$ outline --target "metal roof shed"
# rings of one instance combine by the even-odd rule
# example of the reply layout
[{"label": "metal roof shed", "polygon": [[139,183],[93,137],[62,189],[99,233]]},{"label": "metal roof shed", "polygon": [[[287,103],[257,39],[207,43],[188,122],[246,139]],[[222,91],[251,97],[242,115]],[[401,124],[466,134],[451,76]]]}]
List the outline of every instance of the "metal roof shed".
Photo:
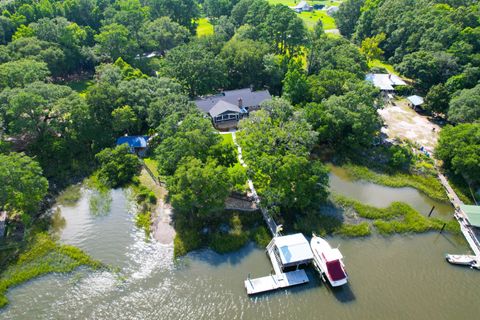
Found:
[{"label": "metal roof shed", "polygon": [[407,100],[414,106],[422,106],[420,105],[424,104],[424,99],[421,97],[417,95],[414,95],[407,97]]},{"label": "metal roof shed", "polygon": [[472,205],[460,205],[460,208],[467,217],[469,224],[475,227],[480,227],[480,206]]},{"label": "metal roof shed", "polygon": [[275,244],[278,249],[278,251],[283,267],[287,267],[310,262],[313,258],[313,254],[309,244],[307,240],[303,234],[299,233],[290,235],[277,237],[275,239]]}]

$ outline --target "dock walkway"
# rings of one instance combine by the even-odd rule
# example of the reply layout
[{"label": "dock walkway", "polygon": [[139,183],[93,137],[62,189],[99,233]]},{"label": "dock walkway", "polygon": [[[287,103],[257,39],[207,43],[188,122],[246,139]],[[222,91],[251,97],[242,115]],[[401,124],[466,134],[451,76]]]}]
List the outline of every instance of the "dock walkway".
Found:
[{"label": "dock walkway", "polygon": [[[257,193],[252,181],[249,177],[247,181],[252,195],[257,205],[260,209],[262,213],[264,219],[272,235],[275,236],[277,232],[277,225],[269,213],[267,209],[262,207],[260,203],[260,198]],[[247,168],[247,164],[244,162],[243,158],[242,149],[238,143],[236,139],[236,133],[232,131],[232,138],[235,145],[237,147],[239,163],[245,168]]]},{"label": "dock walkway", "polygon": [[309,281],[308,277],[303,269],[285,273],[277,274],[272,275],[254,279],[249,279],[245,280],[245,286],[248,295],[251,295],[274,290],[287,287],[308,283]]},{"label": "dock walkway", "polygon": [[461,209],[460,205],[463,205],[463,203],[459,198],[453,189],[444,175],[436,167],[437,171],[438,177],[445,189],[448,197],[455,209],[455,213],[454,216],[460,225],[460,228],[462,233],[470,246],[476,257],[477,261],[480,261],[480,242],[477,237],[471,226],[467,223],[468,219],[465,213]]}]

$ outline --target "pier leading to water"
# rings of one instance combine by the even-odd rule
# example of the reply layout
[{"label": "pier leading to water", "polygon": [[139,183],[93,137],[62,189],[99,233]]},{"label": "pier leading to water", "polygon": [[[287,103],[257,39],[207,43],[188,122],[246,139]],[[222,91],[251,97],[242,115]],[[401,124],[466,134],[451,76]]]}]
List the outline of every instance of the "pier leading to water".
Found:
[{"label": "pier leading to water", "polygon": [[[272,236],[276,236],[278,227],[276,223],[269,213],[267,209],[262,207],[260,202],[260,198],[257,193],[252,180],[248,177],[248,185],[253,198],[261,212],[269,230],[271,232]],[[244,162],[243,157],[242,150],[236,139],[236,132],[232,132],[232,138],[234,143],[237,148],[238,154],[238,160],[241,165],[245,168],[247,168],[247,164]]]},{"label": "pier leading to water", "polygon": [[444,175],[436,167],[437,171],[438,177],[445,189],[448,197],[455,209],[455,213],[454,216],[460,225],[461,231],[471,248],[474,253],[476,262],[475,266],[477,269],[480,268],[480,242],[478,239],[473,226],[470,225],[467,214],[461,209],[464,204],[457,195],[453,189]]}]

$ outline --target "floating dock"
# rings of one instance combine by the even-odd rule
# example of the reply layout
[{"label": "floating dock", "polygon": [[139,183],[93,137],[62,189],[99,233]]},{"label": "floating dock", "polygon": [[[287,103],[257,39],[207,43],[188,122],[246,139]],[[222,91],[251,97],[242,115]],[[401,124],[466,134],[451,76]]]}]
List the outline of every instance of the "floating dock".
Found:
[{"label": "floating dock", "polygon": [[292,286],[308,283],[309,281],[305,271],[302,269],[285,273],[277,274],[272,275],[254,279],[249,279],[245,280],[245,287],[248,295],[252,295],[257,294],[264,292],[271,291]]}]

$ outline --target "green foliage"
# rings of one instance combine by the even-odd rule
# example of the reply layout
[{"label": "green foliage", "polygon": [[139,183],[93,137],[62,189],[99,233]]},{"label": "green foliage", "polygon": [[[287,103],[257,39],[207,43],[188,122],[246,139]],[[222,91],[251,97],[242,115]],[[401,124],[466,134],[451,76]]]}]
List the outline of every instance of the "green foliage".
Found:
[{"label": "green foliage", "polygon": [[[459,228],[458,224],[455,220],[445,221],[435,218],[428,218],[422,215],[407,204],[400,202],[394,202],[386,208],[378,208],[371,206],[365,205],[355,200],[349,199],[343,196],[335,195],[334,202],[343,207],[352,207],[361,217],[376,220],[372,223],[381,234],[406,233],[421,233],[433,230],[441,230],[445,222],[446,226],[446,230],[453,233],[459,233]],[[363,225],[362,227],[352,228],[346,227],[347,232],[359,233],[366,227]]]},{"label": "green foliage", "polygon": [[5,306],[8,302],[5,294],[8,289],[35,278],[49,273],[56,272],[67,273],[82,265],[88,266],[94,269],[104,267],[101,263],[89,257],[86,253],[75,247],[67,245],[58,245],[49,235],[41,233],[36,235],[30,242],[26,251],[22,253],[16,262],[8,267],[2,274],[0,278],[0,308]]},{"label": "green foliage", "polygon": [[450,102],[448,113],[448,117],[450,121],[457,123],[480,122],[480,84],[471,89],[462,90],[454,94]]},{"label": "green foliage", "polygon": [[283,96],[289,100],[293,105],[298,104],[305,101],[306,94],[308,91],[307,77],[302,65],[301,61],[296,61],[292,59],[288,66],[288,70],[283,81]]},{"label": "green foliage", "polygon": [[182,215],[190,220],[199,218],[205,221],[219,213],[223,210],[225,201],[229,193],[230,187],[228,180],[228,173],[226,168],[217,165],[216,161],[208,159],[206,163],[202,163],[202,161],[192,157],[188,157],[183,159],[174,174],[167,180],[170,198],[171,203],[177,214]]},{"label": "green foliage", "polygon": [[320,162],[312,161],[308,158],[310,151],[314,144],[316,136],[300,113],[294,113],[291,105],[283,99],[275,99],[262,103],[262,110],[254,112],[248,119],[241,120],[240,125],[241,130],[237,134],[239,142],[242,147],[244,158],[252,171],[254,180],[257,190],[261,195],[265,205],[279,207],[289,210],[304,210],[308,208],[315,207],[326,198],[327,172],[325,168]]},{"label": "green foliage", "polygon": [[334,95],[330,97],[322,103],[314,103],[308,104],[305,108],[306,117],[313,127],[318,132],[319,142],[328,144],[337,149],[346,148],[354,149],[355,147],[371,145],[373,139],[378,133],[381,126],[381,122],[377,112],[373,106],[374,102],[374,98],[378,91],[372,86],[366,83],[359,83],[355,91],[350,91],[343,95],[339,96]]},{"label": "green foliage", "polygon": [[113,61],[121,57],[127,60],[132,59],[137,46],[136,42],[133,40],[129,30],[123,25],[117,23],[113,23],[102,27],[99,34],[95,35],[95,41],[97,42],[96,53],[103,59],[109,61]]},{"label": "green foliage", "polygon": [[366,57],[368,61],[371,61],[377,59],[381,59],[382,56],[384,52],[381,48],[379,48],[380,43],[385,40],[386,36],[385,33],[381,33],[371,37],[365,38],[362,42],[360,50]]},{"label": "green foliage", "polygon": [[174,240],[174,259],[185,255],[189,252],[200,248],[202,244],[200,236],[198,232],[182,232],[177,230]]},{"label": "green foliage", "polygon": [[267,246],[270,242],[272,238],[272,237],[266,227],[262,226],[258,226],[260,227],[255,228],[252,234],[252,237],[256,244],[261,248],[266,248]]},{"label": "green foliage", "polygon": [[211,121],[197,113],[193,113],[188,115],[182,120],[175,117],[172,118],[172,127],[166,125],[164,129],[168,128],[168,132],[159,134],[164,138],[155,150],[156,157],[159,164],[159,173],[167,175],[172,175],[175,171],[181,160],[187,156],[191,156],[199,159],[205,161],[210,153],[210,149],[215,145],[221,142],[221,137],[212,130]]},{"label": "green foliage", "polygon": [[315,74],[319,72],[323,69],[346,71],[354,74],[359,77],[363,77],[368,68],[366,59],[355,45],[343,38],[332,38],[324,37],[314,42],[307,58],[307,66],[308,74]]},{"label": "green foliage", "polygon": [[11,153],[7,155],[0,153],[0,181],[3,181],[0,185],[0,209],[5,209],[8,213],[19,212],[34,215],[38,209],[41,202],[47,194],[48,188],[48,182],[43,176],[42,170],[37,162],[31,158],[21,153]]},{"label": "green foliage", "polygon": [[230,179],[230,183],[232,186],[232,190],[235,191],[242,193],[245,192],[246,188],[247,176],[247,170],[239,163],[237,163],[233,166],[228,168],[228,175]]},{"label": "green foliage", "polygon": [[445,127],[440,133],[438,145],[435,153],[436,157],[444,161],[444,167],[454,172],[458,175],[461,175],[475,183],[480,183],[480,170],[478,170],[480,163],[480,124],[477,123],[473,124],[462,124],[455,127],[451,126]]},{"label": "green foliage", "polygon": [[391,175],[377,173],[365,167],[350,165],[344,166],[351,178],[360,179],[387,186],[399,188],[400,187],[412,187],[422,192],[431,198],[435,200],[447,202],[448,199],[441,183],[433,176],[426,176],[414,174],[408,174],[398,173]]},{"label": "green foliage", "polygon": [[128,132],[132,129],[138,126],[138,119],[133,109],[129,106],[124,106],[114,109],[112,112],[112,125],[115,130],[119,133]]},{"label": "green foliage", "polygon": [[14,87],[22,87],[33,82],[38,81],[44,81],[50,73],[49,72],[46,63],[32,60],[28,59],[23,59],[17,61],[7,62],[0,65],[0,89],[3,89],[7,87],[13,88]]},{"label": "green foliage", "polygon": [[58,203],[64,206],[74,206],[81,198],[82,193],[81,190],[82,190],[81,185],[71,185],[64,190],[60,193],[56,200],[57,202]]},{"label": "green foliage", "polygon": [[149,237],[149,236],[151,232],[151,223],[152,225],[151,218],[151,212],[149,211],[144,211],[146,212],[141,212],[136,215],[135,218],[135,223],[137,227],[142,229],[144,230],[147,237]]},{"label": "green foliage", "polygon": [[369,236],[371,233],[370,226],[368,222],[361,222],[363,223],[355,224],[343,224],[339,230],[335,232],[335,233],[345,237],[362,237]]},{"label": "green foliage", "polygon": [[203,47],[196,43],[178,46],[167,53],[159,71],[162,75],[176,79],[186,87],[191,97],[210,93],[224,86],[227,81],[225,64],[220,60],[215,58],[214,54]]},{"label": "green foliage", "polygon": [[95,156],[100,165],[98,172],[98,177],[104,184],[113,188],[121,187],[131,182],[134,176],[139,173],[141,165],[137,156],[130,153],[130,148],[127,144],[123,144],[113,149],[109,148],[104,149]]},{"label": "green foliage", "polygon": [[264,83],[265,79],[263,60],[265,55],[269,52],[269,48],[267,44],[263,42],[250,40],[250,39],[241,40],[233,38],[224,45],[219,56],[225,63],[228,73],[229,86],[232,88],[241,88],[250,86],[259,87]]},{"label": "green foliage", "polygon": [[340,6],[340,10],[335,14],[335,20],[337,24],[338,28],[343,36],[350,38],[355,30],[356,23],[359,18],[361,14],[361,8],[364,4],[366,0],[348,0],[343,2],[342,2]]},{"label": "green foliage", "polygon": [[171,20],[169,17],[159,17],[161,18],[145,23],[139,33],[140,40],[139,42],[142,48],[147,51],[156,51],[163,52],[171,49],[183,43],[187,42],[190,33],[188,29]]},{"label": "green foliage", "polygon": [[242,230],[242,223],[238,215],[233,215],[231,221],[230,220],[231,230],[227,233],[222,233],[218,232],[213,234],[210,238],[210,247],[214,250],[220,253],[224,253],[238,250],[244,246],[248,242],[249,238],[249,234]]}]

